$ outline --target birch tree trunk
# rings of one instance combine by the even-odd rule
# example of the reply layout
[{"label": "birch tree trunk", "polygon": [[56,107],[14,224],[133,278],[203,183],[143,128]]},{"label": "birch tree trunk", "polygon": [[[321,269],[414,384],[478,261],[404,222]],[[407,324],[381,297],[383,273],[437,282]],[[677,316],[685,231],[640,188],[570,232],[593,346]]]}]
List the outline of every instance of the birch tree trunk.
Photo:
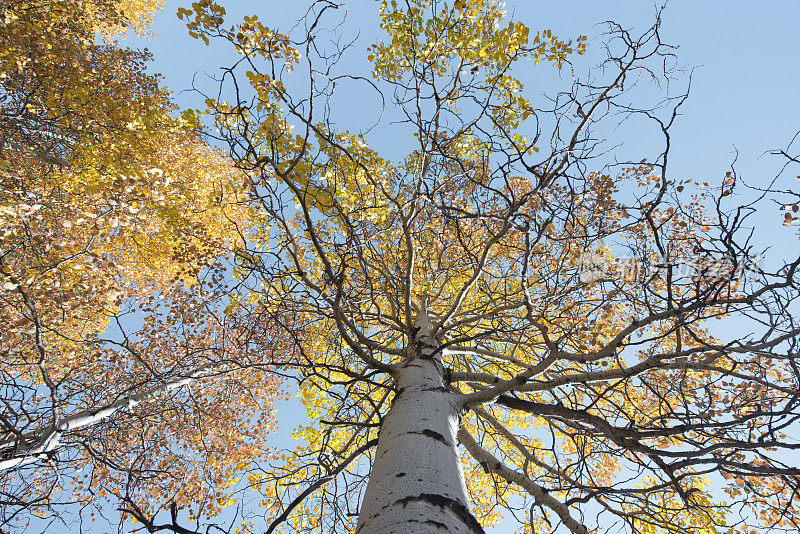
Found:
[{"label": "birch tree trunk", "polygon": [[443,369],[437,343],[430,338],[430,324],[426,316],[418,321],[416,352],[403,363],[395,376],[396,394],[391,407],[381,426],[375,458],[359,515],[357,534],[459,533],[472,534],[485,532],[470,510],[463,472],[458,452],[456,435],[459,428],[461,406],[457,397],[444,387]]}]

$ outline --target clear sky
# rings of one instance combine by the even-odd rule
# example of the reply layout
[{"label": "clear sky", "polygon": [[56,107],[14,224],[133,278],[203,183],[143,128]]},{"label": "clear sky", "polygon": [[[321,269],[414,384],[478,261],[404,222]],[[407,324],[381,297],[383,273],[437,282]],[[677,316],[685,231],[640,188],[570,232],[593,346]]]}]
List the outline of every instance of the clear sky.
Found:
[{"label": "clear sky", "polygon": [[[694,69],[691,94],[673,130],[669,176],[675,180],[691,178],[715,183],[724,176],[738,151],[736,170],[747,183],[760,186],[773,178],[783,162],[765,152],[786,146],[800,127],[800,58],[796,24],[800,17],[800,3],[796,0],[757,2],[709,0],[672,0],[664,11],[662,33],[664,41],[676,45],[679,65]],[[563,39],[584,34],[590,37],[589,55],[576,61],[576,74],[582,74],[601,59],[605,20],[614,20],[636,32],[650,27],[657,11],[654,2],[637,0],[597,1],[517,0],[505,2],[509,14],[535,31],[548,28]],[[221,41],[208,47],[189,37],[183,23],[174,16],[179,6],[189,7],[189,0],[167,0],[162,15],[157,19],[154,39],[129,38],[131,46],[147,46],[156,57],[152,69],[161,73],[181,106],[204,107],[202,97],[188,90],[194,85],[213,94],[217,85],[209,79],[236,56]],[[263,23],[286,33],[306,11],[309,1],[238,0],[223,2],[230,22],[238,22],[244,15],[257,14]],[[352,0],[347,2],[348,22],[341,31],[348,38],[360,37],[346,61],[364,69],[367,46],[379,35],[376,0]],[[376,99],[355,85],[342,92],[336,106],[341,126],[353,132],[375,123],[379,110]],[[619,134],[625,139],[627,156],[632,160],[656,156],[661,145],[648,130],[629,122]],[[399,147],[408,147],[409,137],[382,125],[369,140],[373,146],[388,155],[400,155]],[[524,77],[525,91],[535,105],[537,96],[570,86],[566,75],[561,86],[557,78],[548,75],[547,86],[539,86],[539,79]],[[796,248],[798,241],[771,223],[779,220],[780,213],[760,213],[757,219],[787,246]],[[674,93],[682,89],[685,78],[670,88]]]},{"label": "clear sky", "polygon": [[[797,22],[800,18],[800,2],[789,0],[758,2],[707,0],[671,0],[664,15],[663,34],[665,41],[679,45],[678,55],[680,63],[688,67],[696,67],[691,96],[677,125],[674,138],[673,171],[686,177],[720,177],[732,159],[734,146],[740,151],[741,171],[751,179],[775,167],[768,157],[753,161],[769,149],[784,146],[800,127],[800,107],[797,97],[800,86],[800,61]],[[129,39],[132,45],[149,47],[155,55],[154,69],[165,76],[167,86],[176,92],[178,102],[185,105],[199,105],[197,97],[180,91],[191,87],[195,75],[199,88],[214,89],[203,73],[216,74],[232,55],[221,47],[206,47],[189,37],[183,25],[174,15],[178,8],[191,2],[167,0],[163,14],[157,21],[154,40]],[[645,0],[595,1],[518,0],[506,2],[509,13],[535,30],[549,28],[562,37],[587,34],[598,47],[602,41],[600,21],[611,19],[636,29],[644,29],[653,22],[655,5]],[[245,14],[257,14],[263,23],[285,31],[304,11],[306,1],[237,0],[223,3],[233,22]],[[354,61],[377,34],[377,2],[370,0],[348,1],[350,24],[346,27],[350,35],[359,29],[361,38],[354,52]],[[541,92],[529,85],[526,89],[535,95]],[[356,112],[358,102],[351,102]]]},{"label": "clear sky", "polygon": [[[793,0],[750,2],[735,0],[672,0],[665,11],[662,35],[665,41],[680,46],[677,52],[680,65],[695,67],[691,95],[673,132],[672,175],[673,179],[696,178],[716,182],[726,173],[734,157],[734,148],[739,150],[737,169],[750,184],[764,183],[774,177],[782,162],[764,152],[786,145],[800,128],[800,60],[797,24],[800,19],[800,2]],[[129,38],[128,45],[149,47],[155,56],[153,70],[164,74],[166,85],[176,93],[176,101],[183,106],[201,106],[197,94],[182,91],[191,87],[194,78],[198,87],[213,91],[215,85],[204,75],[218,73],[221,66],[228,64],[233,55],[222,47],[206,47],[189,37],[183,24],[174,16],[178,8],[191,2],[167,0],[162,16],[157,20],[154,39]],[[596,24],[609,19],[643,31],[653,22],[656,8],[651,2],[638,0],[600,1],[578,0],[563,2],[552,0],[524,1],[507,1],[508,12],[535,30],[548,28],[561,38],[587,34],[590,39],[590,47],[601,44],[603,27]],[[238,0],[234,2],[221,2],[228,10],[232,22],[246,14],[257,14],[264,24],[285,31],[303,14],[306,1]],[[363,60],[366,48],[377,34],[377,2],[369,0],[349,1],[349,36],[360,30],[360,39],[354,50],[354,60]],[[781,245],[772,251],[777,255],[795,252],[799,242],[791,230],[765,222]],[[356,93],[341,101],[340,116],[352,115],[354,121],[364,119],[364,109]],[[780,219],[776,208],[759,218],[774,222]],[[529,81],[526,89],[534,97],[548,88],[533,87]],[[392,145],[390,130],[375,142]]]}]

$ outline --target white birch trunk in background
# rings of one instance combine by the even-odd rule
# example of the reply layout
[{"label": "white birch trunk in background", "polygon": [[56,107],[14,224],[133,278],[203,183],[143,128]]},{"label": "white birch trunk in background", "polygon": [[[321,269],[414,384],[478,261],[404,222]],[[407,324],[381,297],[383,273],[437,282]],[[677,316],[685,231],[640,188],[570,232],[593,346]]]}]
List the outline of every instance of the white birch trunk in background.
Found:
[{"label": "white birch trunk in background", "polygon": [[387,415],[382,421],[375,458],[359,515],[357,534],[475,534],[485,532],[470,511],[456,437],[460,424],[460,405],[456,396],[444,387],[441,354],[435,354],[438,345],[430,336],[430,321],[423,315],[417,322],[417,353],[406,360],[395,377],[396,396]]},{"label": "white birch trunk in background", "polygon": [[220,369],[221,364],[213,364],[198,369],[182,377],[152,387],[139,393],[122,397],[107,405],[87,410],[65,417],[47,428],[24,434],[20,437],[13,436],[0,441],[0,471],[7,470],[34,462],[41,459],[46,459],[48,454],[60,447],[60,439],[64,433],[96,424],[112,416],[120,410],[134,408],[140,404],[152,401],[162,394],[179,388]]}]

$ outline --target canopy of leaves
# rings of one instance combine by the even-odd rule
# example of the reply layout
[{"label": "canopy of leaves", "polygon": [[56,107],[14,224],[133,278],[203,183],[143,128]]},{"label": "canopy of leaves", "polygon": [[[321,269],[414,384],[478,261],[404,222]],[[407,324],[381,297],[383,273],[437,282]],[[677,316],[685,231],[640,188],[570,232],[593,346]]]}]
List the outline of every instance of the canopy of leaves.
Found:
[{"label": "canopy of leaves", "polygon": [[3,521],[19,527],[29,521],[31,513],[63,522],[82,520],[73,503],[104,505],[113,493],[115,505],[144,517],[163,505],[189,506],[189,516],[215,516],[227,501],[224,490],[232,472],[269,453],[263,442],[275,423],[271,404],[278,392],[278,380],[257,370],[268,354],[248,351],[240,320],[232,310],[236,291],[220,261],[250,234],[249,210],[242,203],[241,176],[223,153],[205,144],[196,118],[188,112],[175,119],[175,108],[157,77],[145,72],[150,55],[97,39],[117,35],[126,30],[146,31],[161,2],[66,1],[4,2],[0,63],[0,224],[2,395],[0,458],[2,465]]},{"label": "canopy of leaves", "polygon": [[[398,364],[419,355],[414,323],[421,313],[429,314],[445,368],[445,386],[464,411],[459,439],[474,512],[484,526],[515,514],[524,533],[561,530],[604,532],[615,523],[635,533],[746,533],[796,529],[800,471],[784,456],[796,450],[798,258],[759,270],[747,225],[755,205],[743,193],[771,201],[796,192],[743,189],[732,171],[715,186],[672,177],[669,166],[671,128],[688,93],[668,94],[656,107],[637,107],[627,95],[649,81],[675,83],[673,48],[660,41],[659,22],[639,36],[610,23],[605,62],[582,81],[571,63],[587,50],[587,37],[562,38],[508,19],[500,3],[489,0],[377,2],[383,38],[364,51],[365,73],[338,70],[349,49],[337,34],[343,6],[328,0],[314,2],[302,24],[285,34],[251,16],[231,26],[222,5],[202,0],[178,11],[195,39],[227,41],[242,58],[224,72],[219,98],[206,101],[232,160],[203,144],[194,111],[177,118],[167,96],[143,69],[148,56],[93,39],[145,24],[152,7],[117,9],[101,3],[63,3],[65,16],[51,22],[42,3],[3,12],[11,31],[4,35],[2,142],[2,301],[5,404],[3,461],[7,522],[22,508],[46,515],[61,506],[56,489],[83,503],[111,492],[125,513],[150,529],[183,532],[178,511],[199,522],[239,498],[257,500],[263,523],[244,508],[238,531],[352,532],[382,418],[391,408]],[[347,131],[335,121],[331,102],[344,81],[360,80],[392,111],[381,124],[407,136],[400,158],[376,150],[367,131]],[[304,445],[276,458],[261,446],[272,425],[276,367],[297,380],[310,423],[294,432]],[[646,118],[664,140],[647,154],[629,154],[606,136],[635,116]],[[569,81],[563,91],[545,99],[524,88],[522,69]],[[327,42],[326,23],[337,29]]]},{"label": "canopy of leaves", "polygon": [[[348,47],[322,38],[325,22],[341,5],[316,1],[294,33],[282,34],[251,17],[228,27],[223,6],[205,0],[179,12],[196,38],[228,40],[243,58],[227,72],[220,91],[228,101],[207,100],[238,167],[246,173],[261,238],[238,257],[255,302],[266,309],[290,310],[296,321],[286,327],[297,348],[301,394],[313,424],[295,431],[307,444],[285,457],[285,465],[253,473],[241,491],[258,490],[271,530],[346,532],[353,528],[357,496],[363,489],[371,446],[395,393],[392,376],[399,362],[414,355],[414,321],[422,306],[433,316],[450,390],[468,407],[461,434],[468,485],[479,520],[492,525],[504,513],[518,513],[522,532],[550,531],[559,522],[575,532],[604,531],[616,520],[633,532],[744,532],[798,527],[794,506],[800,473],[780,456],[799,447],[792,438],[798,381],[795,362],[798,328],[790,311],[797,303],[797,258],[769,273],[752,267],[755,252],[745,231],[751,205],[726,206],[738,184],[730,172],[717,189],[669,176],[670,129],[687,94],[670,95],[658,108],[640,108],[627,101],[627,90],[648,80],[671,80],[673,48],[661,42],[658,22],[640,37],[610,23],[607,60],[588,82],[578,80],[554,98],[532,104],[515,72],[536,66],[551,73],[571,68],[571,58],[586,51],[586,37],[563,41],[547,29],[534,34],[520,22],[507,22],[501,5],[487,0],[455,1],[410,0],[378,3],[385,39],[366,50],[372,76],[336,69]],[[416,146],[404,157],[394,161],[370,147],[368,133],[341,131],[329,107],[340,81],[359,78],[388,103]],[[648,155],[607,154],[602,133],[613,129],[617,111],[621,117],[640,115],[650,120],[665,142]],[[601,267],[624,255],[632,260],[587,276],[587,251]],[[680,274],[685,259],[695,262],[692,276]],[[719,319],[732,321],[734,331],[717,328]]]}]

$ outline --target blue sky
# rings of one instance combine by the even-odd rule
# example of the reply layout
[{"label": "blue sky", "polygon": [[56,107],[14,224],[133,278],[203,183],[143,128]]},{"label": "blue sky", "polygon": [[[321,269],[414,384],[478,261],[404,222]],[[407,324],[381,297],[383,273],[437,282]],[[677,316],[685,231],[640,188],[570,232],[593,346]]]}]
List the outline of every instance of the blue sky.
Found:
[{"label": "blue sky", "polygon": [[[800,2],[789,0],[767,2],[671,0],[663,14],[662,39],[676,46],[679,65],[693,70],[691,94],[671,134],[670,178],[677,181],[690,178],[713,183],[720,181],[736,156],[736,171],[750,185],[763,185],[773,178],[783,162],[765,152],[786,146],[800,127],[800,105],[796,97],[800,84],[800,61],[795,23],[800,19]],[[167,0],[162,15],[156,20],[154,39],[131,38],[128,45],[148,47],[154,54],[153,70],[162,74],[180,106],[204,107],[201,95],[188,90],[194,85],[214,95],[216,85],[209,77],[217,74],[236,57],[222,41],[208,47],[190,38],[183,23],[174,15],[179,7],[190,7],[189,0]],[[590,37],[589,54],[575,61],[578,76],[601,60],[605,20],[614,20],[636,32],[646,30],[654,20],[657,5],[648,1],[622,0],[607,2],[576,0],[568,3],[552,0],[506,1],[507,10],[511,16],[526,23],[534,32],[548,28],[564,39],[584,34]],[[239,22],[244,15],[256,14],[265,25],[287,32],[306,11],[308,1],[240,0],[225,3],[229,22]],[[348,21],[341,33],[349,38],[360,37],[346,61],[363,69],[367,48],[379,34],[376,0],[352,0],[346,3]],[[375,98],[354,85],[341,92],[336,104],[341,126],[352,131],[372,125],[380,112]],[[656,157],[662,146],[650,127],[627,123],[617,133],[625,143],[625,155],[634,160]],[[382,125],[369,140],[382,153],[400,158],[410,138],[398,130]],[[520,76],[526,84],[525,93],[534,102],[540,95],[569,87],[568,72],[559,77],[553,72],[538,78]],[[780,227],[777,208],[759,212],[757,219],[784,246],[797,247],[797,241],[791,229]],[[673,86],[673,93],[682,90],[685,78]],[[539,79],[547,79],[547,86],[538,86]]]},{"label": "blue sky", "polygon": [[[740,152],[740,170],[751,178],[776,167],[767,157],[755,162],[766,150],[784,146],[800,126],[800,107],[796,97],[800,84],[800,58],[797,54],[796,20],[800,20],[800,3],[793,0],[765,2],[672,0],[664,15],[663,36],[666,41],[679,45],[678,55],[681,65],[696,67],[691,96],[676,127],[674,139],[673,171],[683,177],[720,177],[732,159],[735,146]],[[200,88],[214,89],[204,73],[215,74],[232,56],[221,46],[206,47],[190,38],[175,14],[179,6],[188,6],[189,2],[168,0],[155,28],[156,36],[153,40],[129,39],[131,45],[149,47],[156,58],[152,68],[165,76],[166,85],[175,92],[177,101],[183,105],[200,105],[197,96],[182,91],[191,87],[193,77]],[[507,1],[507,10],[534,30],[548,28],[563,37],[587,34],[597,48],[602,40],[599,22],[612,19],[635,29],[645,29],[653,20],[655,5],[647,1],[629,0],[610,2],[579,0],[565,1]],[[304,2],[240,1],[224,3],[232,22],[245,14],[258,14],[261,22],[285,30],[304,13]],[[357,27],[362,37],[354,52],[354,61],[377,34],[376,1],[358,0],[348,3],[350,35]],[[526,89],[536,96],[540,91],[529,85]],[[358,102],[354,100],[350,103],[356,111]]]},{"label": "blue sky", "polygon": [[[695,67],[691,95],[674,130],[671,160],[673,179],[693,178],[717,182],[724,176],[738,150],[737,170],[750,184],[762,184],[774,177],[782,162],[764,152],[785,146],[800,128],[800,105],[796,96],[800,90],[800,58],[796,26],[800,16],[800,2],[789,0],[766,2],[672,0],[665,11],[662,35],[665,41],[679,45],[678,60],[682,66]],[[153,71],[163,73],[166,85],[175,92],[176,101],[183,106],[201,106],[198,95],[187,91],[193,84],[212,91],[215,86],[205,75],[214,74],[233,57],[225,47],[207,47],[189,37],[184,26],[174,15],[179,6],[188,7],[189,2],[167,1],[162,16],[157,20],[154,39],[128,38],[129,46],[146,46],[154,53]],[[651,2],[631,0],[607,2],[580,0],[567,1],[507,1],[508,12],[535,30],[548,28],[561,37],[590,36],[590,50],[602,42],[600,22],[610,19],[642,31],[652,23],[657,8]],[[264,24],[286,31],[303,13],[305,2],[248,1],[223,2],[233,23],[246,14],[257,14]],[[349,2],[349,34],[360,30],[360,40],[354,50],[354,60],[361,60],[377,32],[377,1],[361,0]],[[777,207],[759,217],[779,245],[772,251],[777,255],[795,252],[798,242],[791,229],[780,227]],[[358,93],[342,100],[342,116],[351,114],[355,121],[364,117]],[[540,95],[545,89],[527,85],[530,95]],[[389,144],[393,141],[388,133],[376,142]],[[576,66],[585,69],[592,57]],[[637,132],[633,131],[628,136],[635,144]],[[286,413],[297,415],[293,405]]]}]

